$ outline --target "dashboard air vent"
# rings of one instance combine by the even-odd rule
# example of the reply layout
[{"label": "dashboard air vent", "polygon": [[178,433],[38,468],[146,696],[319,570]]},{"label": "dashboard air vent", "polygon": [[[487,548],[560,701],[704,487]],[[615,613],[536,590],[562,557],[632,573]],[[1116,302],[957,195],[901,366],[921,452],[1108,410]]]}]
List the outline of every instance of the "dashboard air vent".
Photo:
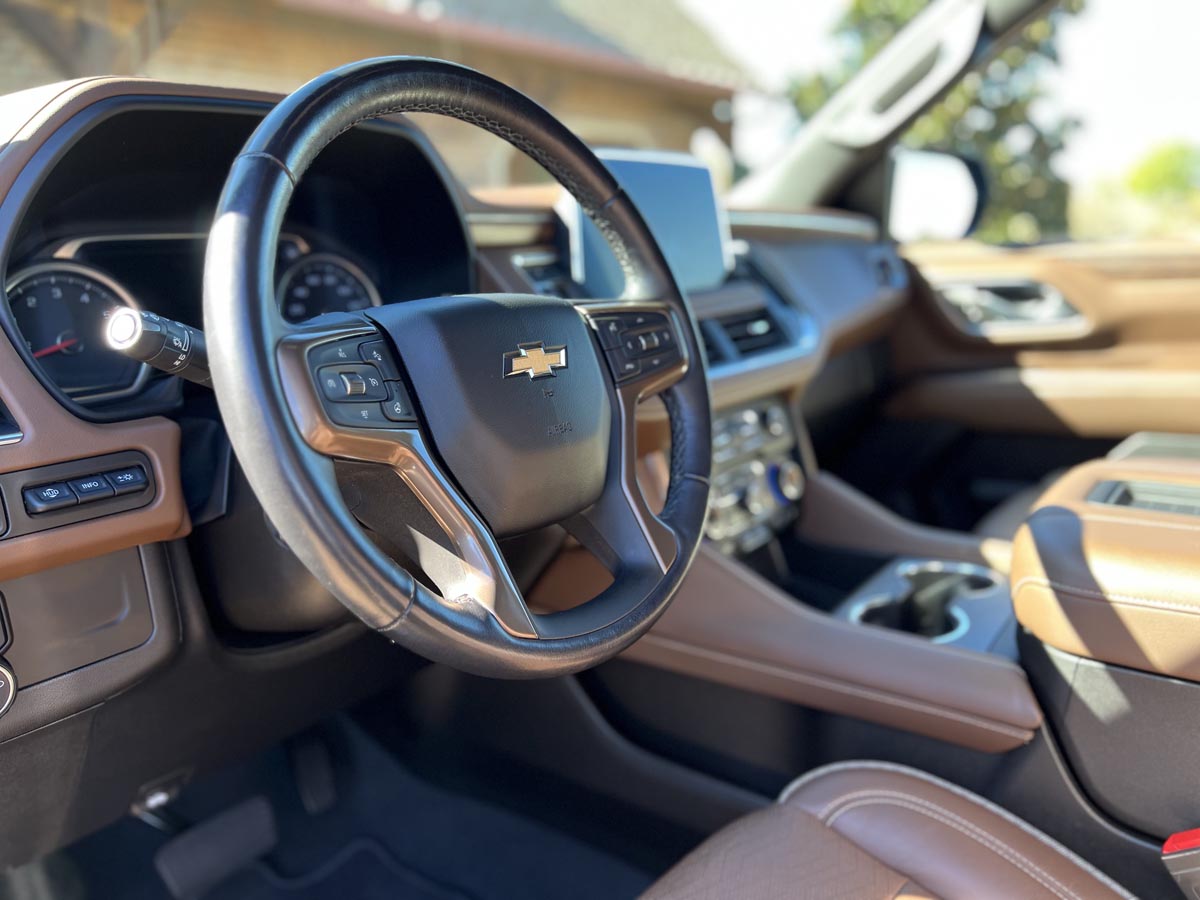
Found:
[{"label": "dashboard air vent", "polygon": [[713,329],[719,327],[716,323],[708,321],[701,321],[699,329],[706,360],[710,365],[724,360],[724,354],[720,345],[720,338],[713,333]]},{"label": "dashboard air vent", "polygon": [[717,320],[742,358],[782,345],[785,337],[780,330],[777,322],[766,308],[752,312],[735,314]]}]

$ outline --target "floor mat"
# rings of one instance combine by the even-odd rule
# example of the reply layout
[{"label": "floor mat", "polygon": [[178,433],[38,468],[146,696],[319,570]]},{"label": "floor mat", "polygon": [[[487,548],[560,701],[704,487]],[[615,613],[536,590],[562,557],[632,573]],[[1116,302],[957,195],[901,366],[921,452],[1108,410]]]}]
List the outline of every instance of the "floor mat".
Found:
[{"label": "floor mat", "polygon": [[[618,859],[519,815],[431,786],[403,768],[391,755],[348,719],[340,718],[322,731],[335,759],[340,800],[330,811],[313,817],[304,812],[291,777],[290,763],[282,747],[249,763],[207,778],[188,789],[171,808],[188,821],[198,821],[257,793],[267,797],[276,813],[280,842],[263,867],[245,869],[208,895],[211,900],[488,900],[495,898],[633,898],[650,883],[650,876]],[[153,855],[168,838],[140,822],[128,819],[72,847],[68,852],[88,889],[88,898],[170,899],[153,866]]]}]

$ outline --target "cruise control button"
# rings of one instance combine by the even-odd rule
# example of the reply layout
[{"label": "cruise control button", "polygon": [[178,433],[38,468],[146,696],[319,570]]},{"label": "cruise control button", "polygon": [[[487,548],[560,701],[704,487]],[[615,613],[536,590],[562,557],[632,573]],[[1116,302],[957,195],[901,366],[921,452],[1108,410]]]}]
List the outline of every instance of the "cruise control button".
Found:
[{"label": "cruise control button", "polygon": [[76,505],[79,500],[65,482],[58,482],[31,488],[24,489],[22,493],[25,506],[28,512],[34,515]]},{"label": "cruise control button", "polygon": [[148,479],[142,467],[137,465],[105,472],[104,476],[118,496],[138,492],[145,489],[148,485]]},{"label": "cruise control button", "polygon": [[387,397],[387,388],[382,375],[374,366],[358,362],[341,365],[326,366],[318,370],[317,379],[322,391],[327,399],[338,402],[384,401]]},{"label": "cruise control button", "polygon": [[397,366],[386,346],[382,340],[375,340],[363,343],[359,347],[359,356],[365,362],[374,364],[381,372],[385,380],[392,381],[399,380],[400,376]]},{"label": "cruise control button", "polygon": [[397,383],[389,383],[388,388],[389,394],[387,400],[382,403],[383,413],[388,420],[396,422],[403,422],[415,420],[415,411],[412,403],[403,387]]},{"label": "cruise control button", "polygon": [[352,403],[343,402],[329,404],[325,407],[327,415],[334,423],[345,426],[371,428],[390,427],[391,423],[385,416],[380,402],[358,402]]},{"label": "cruise control button", "polygon": [[115,490],[101,474],[70,480],[68,483],[81,502],[87,502],[115,495]]}]

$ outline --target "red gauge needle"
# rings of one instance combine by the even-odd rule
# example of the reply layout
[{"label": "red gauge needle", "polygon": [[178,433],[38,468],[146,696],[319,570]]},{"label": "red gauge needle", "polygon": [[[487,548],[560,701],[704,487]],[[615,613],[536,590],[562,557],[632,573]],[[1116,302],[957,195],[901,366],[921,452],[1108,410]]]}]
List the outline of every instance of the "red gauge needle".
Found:
[{"label": "red gauge needle", "polygon": [[36,351],[32,354],[35,359],[41,358],[54,353],[63,351],[79,342],[77,338],[70,338],[59,342]]}]

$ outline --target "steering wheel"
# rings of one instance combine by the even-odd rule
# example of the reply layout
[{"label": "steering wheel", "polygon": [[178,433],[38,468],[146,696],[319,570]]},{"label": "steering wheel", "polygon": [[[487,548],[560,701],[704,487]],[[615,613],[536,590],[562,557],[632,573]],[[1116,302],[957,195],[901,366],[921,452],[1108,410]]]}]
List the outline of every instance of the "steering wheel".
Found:
[{"label": "steering wheel", "polygon": [[[387,57],[346,65],[313,80],[279,103],[257,128],[231,167],[209,237],[204,276],[204,315],[215,393],[234,451],[273,526],[305,566],[354,614],[393,641],[424,656],[476,674],[507,677],[549,676],[577,671],[612,657],[642,635],[665,609],[698,548],[707,505],[711,461],[710,402],[695,323],[657,243],[633,203],[585,144],[546,110],[510,87],[461,65],[423,58]],[[277,242],[289,200],[306,170],[333,139],[365,120],[403,112],[429,112],[463,120],[499,136],[543,166],[575,198],[607,240],[626,274],[621,298],[582,301],[540,296],[485,294],[429,298],[289,325],[280,314],[272,284]],[[599,596],[566,611],[539,615],[528,608],[497,540],[559,524],[603,563],[614,580]],[[653,394],[661,395],[671,420],[670,483],[662,513],[652,513],[636,481],[635,404]],[[376,512],[369,531],[362,527],[340,490],[334,460],[374,463],[385,479],[368,499]]]}]

